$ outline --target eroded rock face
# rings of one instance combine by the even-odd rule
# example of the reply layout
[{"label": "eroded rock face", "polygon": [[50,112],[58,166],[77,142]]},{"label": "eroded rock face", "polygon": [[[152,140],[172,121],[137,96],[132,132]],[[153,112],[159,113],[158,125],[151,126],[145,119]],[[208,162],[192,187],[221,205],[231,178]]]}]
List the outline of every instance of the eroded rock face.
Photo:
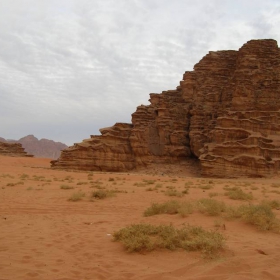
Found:
[{"label": "eroded rock face", "polygon": [[280,51],[275,40],[251,40],[238,51],[236,62],[235,70],[226,87],[222,89],[221,98],[221,111],[218,112],[214,127],[209,135],[209,141],[205,142],[200,157],[202,168],[202,174],[205,176],[212,176],[235,177],[239,176],[258,177],[266,177],[274,175],[279,172],[280,161],[280,128],[279,123],[280,111]]},{"label": "eroded rock face", "polygon": [[17,157],[33,157],[33,155],[30,155],[25,152],[24,149],[21,144],[17,143],[0,142],[0,155],[10,156]]},{"label": "eroded rock face", "polygon": [[60,158],[52,163],[53,167],[91,170],[118,171],[128,170],[153,163],[175,163],[192,156],[200,159],[202,176],[233,177],[247,176],[254,177],[265,177],[277,174],[280,169],[280,128],[279,124],[280,112],[280,51],[275,40],[253,40],[248,42],[237,51],[224,51],[210,52],[198,63],[194,67],[194,71],[185,72],[182,80],[176,90],[165,91],[160,94],[150,94],[150,106],[140,105],[132,116],[132,125],[126,124],[117,124],[113,127],[101,130],[101,136],[94,136],[63,151]]},{"label": "eroded rock face", "polygon": [[52,166],[58,168],[67,168],[81,170],[115,171],[125,171],[135,169],[135,160],[129,140],[131,132],[132,126],[131,124],[117,123],[114,126],[106,128],[100,129],[101,135],[99,136],[91,136],[91,138],[83,140],[83,143],[76,143],[73,145],[62,151],[61,155],[58,161],[52,161]]}]

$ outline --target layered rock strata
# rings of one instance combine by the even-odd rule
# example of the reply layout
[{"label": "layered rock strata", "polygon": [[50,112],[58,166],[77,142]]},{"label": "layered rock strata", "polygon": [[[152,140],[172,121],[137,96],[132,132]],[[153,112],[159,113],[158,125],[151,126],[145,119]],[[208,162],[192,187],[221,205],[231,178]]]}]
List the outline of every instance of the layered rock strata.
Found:
[{"label": "layered rock strata", "polygon": [[17,143],[0,142],[0,155],[10,156],[17,157],[33,157],[33,155],[27,154],[21,144]]},{"label": "layered rock strata", "polygon": [[176,90],[165,91],[160,94],[150,94],[150,106],[140,105],[132,116],[132,124],[117,124],[112,127],[101,130],[101,136],[94,136],[63,151],[60,158],[52,163],[53,168],[66,168],[90,170],[115,171],[122,171],[129,170],[152,163],[177,163],[189,157],[195,157],[200,160],[202,176],[233,177],[264,177],[276,175],[280,169],[280,128],[279,123],[280,111],[280,51],[275,40],[251,40],[237,51],[224,51],[210,52],[198,63],[194,67],[194,71],[189,71],[185,73],[182,80]]},{"label": "layered rock strata", "polygon": [[129,139],[131,132],[132,124],[117,123],[112,127],[100,129],[101,135],[99,136],[91,136],[91,138],[85,140],[81,143],[77,143],[62,151],[61,155],[58,161],[51,161],[52,165],[57,168],[67,168],[81,170],[115,171],[125,171],[135,169],[135,161]]}]

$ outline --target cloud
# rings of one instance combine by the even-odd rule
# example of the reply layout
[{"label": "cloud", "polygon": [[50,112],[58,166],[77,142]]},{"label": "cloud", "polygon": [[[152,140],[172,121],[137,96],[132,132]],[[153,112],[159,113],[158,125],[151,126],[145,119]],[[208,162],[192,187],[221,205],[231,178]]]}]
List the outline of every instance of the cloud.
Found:
[{"label": "cloud", "polygon": [[70,144],[78,142],[92,134],[98,133],[98,128],[111,125],[118,121],[130,122],[130,116],[139,104],[148,104],[149,93],[176,88],[185,70],[192,70],[193,66],[210,50],[237,49],[252,38],[269,38],[280,39],[278,30],[280,14],[279,1],[228,1],[215,0],[210,2],[202,1],[196,2],[187,0],[118,0],[66,0],[14,0],[1,2],[0,19],[0,119],[1,123],[0,136],[8,138],[19,138],[28,134],[33,134],[40,138],[50,138]]}]

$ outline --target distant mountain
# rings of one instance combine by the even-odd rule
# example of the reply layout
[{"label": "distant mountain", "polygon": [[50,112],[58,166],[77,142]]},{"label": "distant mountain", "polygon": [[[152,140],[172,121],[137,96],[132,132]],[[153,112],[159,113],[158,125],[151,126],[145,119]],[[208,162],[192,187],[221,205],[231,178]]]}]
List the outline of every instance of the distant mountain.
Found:
[{"label": "distant mountain", "polygon": [[12,140],[8,139],[8,140],[5,139],[0,137],[0,142],[18,143],[22,144],[22,146],[28,154],[32,154],[36,157],[46,158],[57,159],[60,155],[61,150],[66,149],[68,146],[60,142],[56,142],[52,140],[46,139],[42,139],[38,140],[34,135],[29,135],[17,140]]}]

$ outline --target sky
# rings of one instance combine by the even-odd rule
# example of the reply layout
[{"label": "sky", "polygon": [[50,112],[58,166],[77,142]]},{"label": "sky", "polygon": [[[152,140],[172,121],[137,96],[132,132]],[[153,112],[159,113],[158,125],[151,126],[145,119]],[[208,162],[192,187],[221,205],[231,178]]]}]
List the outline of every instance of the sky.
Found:
[{"label": "sky", "polygon": [[193,70],[193,66],[210,51],[225,50],[238,50],[243,44],[252,39],[272,38],[280,42],[280,0],[274,0],[171,0],[11,0],[0,0],[0,137],[8,139],[17,139],[30,134],[40,139],[45,138],[71,145],[98,133],[100,128],[111,126],[118,122],[131,122],[131,115],[140,104],[149,105],[149,93],[160,93],[165,90],[177,88],[184,72]]}]

